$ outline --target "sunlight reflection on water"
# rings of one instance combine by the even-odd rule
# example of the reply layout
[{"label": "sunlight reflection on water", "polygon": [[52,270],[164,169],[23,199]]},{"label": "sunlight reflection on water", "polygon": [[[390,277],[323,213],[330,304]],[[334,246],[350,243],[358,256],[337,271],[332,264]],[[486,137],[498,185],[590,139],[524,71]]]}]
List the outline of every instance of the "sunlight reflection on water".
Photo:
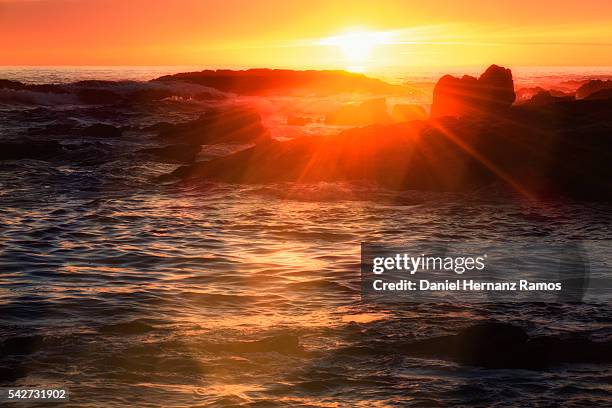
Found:
[{"label": "sunlight reflection on water", "polygon": [[[559,335],[576,329],[604,339],[609,335],[610,309],[609,305],[439,305],[375,305],[361,301],[359,284],[360,242],[370,240],[400,245],[419,240],[483,239],[502,242],[509,237],[610,240],[612,215],[607,204],[564,202],[531,202],[496,190],[470,194],[395,192],[349,183],[322,183],[311,185],[240,186],[210,183],[158,185],[154,177],[170,172],[177,166],[150,162],[133,164],[133,158],[121,156],[101,166],[54,165],[34,160],[0,164],[0,255],[0,313],[2,340],[13,339],[28,346],[23,355],[5,355],[1,362],[3,384],[68,384],[74,404],[106,407],[145,404],[172,406],[210,405],[369,406],[400,405],[413,402],[425,405],[462,405],[475,399],[482,405],[495,404],[503,394],[509,403],[522,404],[527,397],[539,398],[543,405],[556,405],[585,396],[579,387],[593,389],[593,405],[607,397],[605,381],[611,377],[610,367],[581,367],[569,373],[563,368],[545,373],[483,371],[443,361],[421,361],[401,354],[367,354],[386,340],[411,340],[450,333],[489,317],[519,324],[529,322],[532,333]],[[260,104],[271,112],[267,119],[277,133],[287,135],[283,112],[298,105],[305,113],[340,102],[327,98],[266,98]],[[30,116],[47,109],[6,113],[14,126],[29,127]],[[291,134],[333,133],[339,129],[317,122]],[[44,76],[39,71],[27,74],[43,81],[81,78],[60,70]],[[67,113],[87,122],[89,112],[76,109]],[[565,389],[560,398],[549,394],[549,389]],[[146,120],[160,119],[158,111]],[[438,74],[429,72],[428,82]]]}]

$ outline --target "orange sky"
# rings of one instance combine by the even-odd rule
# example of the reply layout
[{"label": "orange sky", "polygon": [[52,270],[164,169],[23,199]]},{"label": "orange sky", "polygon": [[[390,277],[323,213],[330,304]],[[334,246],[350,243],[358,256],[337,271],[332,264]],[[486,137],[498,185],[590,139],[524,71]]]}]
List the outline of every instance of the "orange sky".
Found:
[{"label": "orange sky", "polygon": [[[496,63],[510,66],[529,65],[612,65],[612,0],[597,0],[459,1],[427,1],[231,0],[0,0],[0,65],[199,65],[213,67],[345,68],[353,64],[369,70],[387,67],[422,66],[472,66]],[[385,33],[361,55],[361,36],[357,35],[349,47],[358,47],[357,58],[345,47],[327,39],[348,32]]]}]

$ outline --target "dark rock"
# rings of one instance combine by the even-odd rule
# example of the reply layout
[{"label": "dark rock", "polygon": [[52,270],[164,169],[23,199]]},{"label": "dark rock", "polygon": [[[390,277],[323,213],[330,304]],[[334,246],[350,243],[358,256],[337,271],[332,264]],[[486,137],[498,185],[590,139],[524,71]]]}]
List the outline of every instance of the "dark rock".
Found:
[{"label": "dark rock", "polygon": [[588,100],[611,99],[612,99],[612,88],[608,88],[610,89],[604,89],[594,92],[590,94],[586,97],[583,99]]},{"label": "dark rock", "polygon": [[89,126],[81,130],[81,135],[83,136],[97,138],[118,138],[122,136],[122,131],[118,128],[111,125],[98,123]]},{"label": "dark rock", "polygon": [[580,79],[573,79],[569,80],[564,80],[556,84],[556,88],[564,92],[571,93],[575,94],[575,92],[579,87],[588,82],[588,80]]},{"label": "dark rock", "polygon": [[[543,96],[546,103],[533,102],[510,107],[513,92],[509,88],[509,70],[494,68],[480,79],[451,80],[469,84],[469,91],[496,97],[492,102],[488,99],[484,102],[474,97],[453,100],[465,114],[458,118],[450,116],[426,120],[384,125],[375,125],[344,131],[336,135],[302,137],[287,141],[268,141],[224,157],[179,168],[171,176],[187,180],[197,178],[237,183],[307,182],[332,181],[365,181],[396,189],[459,191],[469,190],[495,182],[504,182],[526,197],[559,195],[591,200],[612,200],[612,99],[576,100]],[[198,131],[189,137],[197,137],[208,125],[202,118],[194,124],[175,125],[172,130],[178,133]],[[500,88],[479,84],[481,79],[486,83],[506,83]],[[473,105],[477,100],[484,109],[476,113]]]},{"label": "dark rock", "polygon": [[333,136],[309,136],[281,142],[272,141],[223,157],[177,169],[174,175],[185,179],[198,178],[240,183],[306,182],[363,180],[398,189],[437,190],[449,191],[468,190],[499,180],[525,195],[569,195],[579,198],[604,200],[612,195],[612,140],[610,136],[612,128],[612,100],[558,102],[543,106],[516,106],[493,119],[480,117],[448,118],[350,129]]},{"label": "dark rock", "polygon": [[201,145],[170,145],[165,147],[144,149],[140,152],[153,156],[162,161],[171,163],[182,162],[194,162],[201,149]]},{"label": "dark rock", "polygon": [[528,338],[527,334],[520,328],[505,323],[482,323],[466,329],[455,335],[444,336],[418,341],[407,345],[407,354],[426,357],[452,360],[462,364],[495,368],[510,367],[513,363],[517,350],[524,346]]},{"label": "dark rock", "polygon": [[485,99],[491,107],[502,109],[510,106],[514,103],[516,96],[514,90],[514,86],[511,69],[500,67],[496,65],[492,65],[479,77],[478,82],[485,97]]},{"label": "dark rock", "polygon": [[[481,167],[464,151],[436,132],[422,133],[425,126],[408,124],[378,125],[347,130],[338,135],[321,137],[309,136],[281,142],[272,140],[224,157],[178,169],[173,175],[186,179],[200,178],[239,183],[263,183],[293,181],[302,182],[366,180],[392,188],[435,190],[452,190],[463,189],[470,179],[478,180],[476,173],[482,172]],[[437,160],[431,160],[431,146],[435,146]],[[419,143],[414,142],[419,137]]]},{"label": "dark rock", "polygon": [[590,95],[599,91],[607,89],[612,89],[612,80],[594,80],[590,80],[579,87],[576,91],[576,99],[582,99],[586,98]]},{"label": "dark rock", "polygon": [[360,126],[374,124],[381,124],[390,123],[391,119],[387,111],[387,107],[385,98],[379,98],[377,99],[372,99],[356,105],[347,105],[342,107],[336,111],[331,113],[326,116],[325,122],[334,125],[345,125]]},{"label": "dark rock", "polygon": [[548,105],[553,103],[566,101],[570,101],[574,100],[574,96],[554,96],[548,91],[541,91],[525,102],[524,103],[525,106],[539,107]]},{"label": "dark rock", "polygon": [[517,90],[515,103],[523,103],[531,99],[536,95],[542,92],[548,92],[551,96],[556,97],[574,97],[574,92],[568,93],[558,89],[545,89],[541,87],[525,87]]},{"label": "dark rock", "polygon": [[438,82],[434,88],[431,118],[446,116],[479,116],[493,114],[510,107],[515,99],[511,70],[494,65],[492,65],[477,79],[468,75],[458,78],[448,75],[443,76]]},{"label": "dark rock", "polygon": [[289,93],[304,93],[331,94],[345,92],[357,92],[375,94],[401,93],[405,92],[405,88],[389,84],[383,81],[360,74],[343,71],[321,71],[309,70],[303,71],[272,69],[251,69],[243,71],[223,70],[206,70],[199,72],[182,73],[160,77],[154,80],[163,82],[168,81],[178,81],[198,84],[224,91],[244,95],[278,94],[285,95]]},{"label": "dark rock", "polygon": [[23,141],[19,142],[4,142],[0,143],[0,160],[9,160],[30,159],[47,160],[55,157],[61,153],[62,151],[61,145],[56,141]]},{"label": "dark rock", "polygon": [[422,120],[427,119],[427,113],[423,107],[419,105],[411,104],[396,104],[393,108],[392,112],[391,117],[394,122],[406,122],[416,120]]},{"label": "dark rock", "polygon": [[524,87],[520,88],[515,91],[516,95],[515,103],[522,103],[532,98],[537,94],[541,92],[549,92],[551,91],[538,86],[536,87]]},{"label": "dark rock", "polygon": [[163,130],[158,134],[160,138],[193,145],[206,145],[226,143],[231,144],[247,144],[258,143],[269,138],[268,134],[261,122],[261,118],[256,111],[244,108],[226,108],[213,110],[202,115],[197,119],[183,123],[169,126],[162,125]]},{"label": "dark rock", "polygon": [[522,328],[508,324],[495,322],[479,324],[465,329],[454,335],[437,337],[410,343],[404,346],[407,355],[455,361],[461,364],[491,368],[543,370],[564,363],[595,363],[606,364],[612,362],[612,342],[596,342],[579,335],[573,335],[563,338],[548,336],[544,336],[529,338]]}]

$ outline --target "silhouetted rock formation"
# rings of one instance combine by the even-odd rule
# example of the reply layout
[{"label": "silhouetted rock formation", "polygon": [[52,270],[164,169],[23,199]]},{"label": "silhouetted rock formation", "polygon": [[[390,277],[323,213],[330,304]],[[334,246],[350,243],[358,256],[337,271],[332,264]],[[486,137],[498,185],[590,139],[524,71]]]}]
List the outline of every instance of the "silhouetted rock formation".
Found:
[{"label": "silhouetted rock formation", "polygon": [[574,96],[554,96],[548,91],[541,91],[528,100],[524,102],[524,105],[531,106],[545,106],[553,103],[566,101],[570,101],[574,100]]},{"label": "silhouetted rock formation", "polygon": [[171,163],[182,162],[193,162],[196,158],[201,149],[201,145],[188,145],[182,144],[180,145],[171,145],[158,148],[150,148],[141,150],[141,153],[153,156],[158,160]]},{"label": "silhouetted rock formation", "polygon": [[483,168],[464,151],[457,148],[454,142],[439,135],[433,128],[417,122],[407,124],[372,126],[347,130],[336,136],[314,137],[302,137],[283,142],[273,141],[263,143],[228,156],[178,169],[173,175],[185,178],[202,178],[229,182],[248,183],[266,183],[284,181],[310,182],[325,181],[368,180],[392,188],[435,190],[456,190],[465,188],[467,184],[487,176]]},{"label": "silhouetted rock formation", "polygon": [[326,116],[325,122],[334,125],[345,125],[360,126],[374,124],[381,124],[390,123],[391,119],[387,111],[386,98],[370,99],[357,105],[346,105],[331,113]]},{"label": "silhouetted rock formation", "polygon": [[608,99],[612,99],[612,88],[608,88],[610,89],[604,89],[594,92],[590,94],[586,97],[583,99],[588,100]]},{"label": "silhouetted rock formation", "polygon": [[394,122],[406,122],[416,120],[423,120],[427,118],[427,113],[423,107],[419,105],[411,104],[396,104],[393,108],[392,112],[391,117]]},{"label": "silhouetted rock formation", "polygon": [[516,95],[515,104],[523,103],[531,99],[536,95],[542,92],[546,92],[555,97],[567,97],[569,96],[574,97],[574,92],[568,93],[562,91],[558,89],[547,89],[537,86],[539,87],[524,87],[516,90]]},{"label": "silhouetted rock formation", "polygon": [[479,324],[461,331],[455,335],[443,336],[419,341],[405,345],[404,351],[407,355],[455,361],[461,364],[490,368],[523,369],[539,370],[566,363],[592,363],[609,364],[612,360],[612,342],[596,342],[584,337],[575,335],[565,338],[561,338],[549,336],[529,337],[522,328],[508,324],[492,322]]},{"label": "silhouetted rock formation", "polygon": [[61,146],[57,141],[27,141],[15,142],[6,142],[0,143],[0,160],[9,160],[30,159],[45,160],[53,158],[62,151]]},{"label": "silhouetted rock formation", "polygon": [[99,123],[91,125],[81,130],[80,132],[82,136],[97,138],[118,138],[122,136],[122,131],[118,128],[112,125],[104,124]]},{"label": "silhouetted rock formation", "polygon": [[244,95],[279,94],[285,95],[292,92],[326,94],[345,92],[374,93],[379,94],[403,92],[404,88],[386,83],[377,79],[370,78],[365,75],[343,71],[324,71],[309,70],[303,71],[272,69],[250,69],[245,71],[223,70],[206,70],[199,72],[182,73],[160,77],[153,81],[180,81],[198,84],[224,91]]},{"label": "silhouetted rock formation", "polygon": [[197,119],[179,124],[172,124],[162,123],[154,126],[160,131],[159,137],[165,139],[186,144],[197,145],[227,143],[242,144],[258,143],[265,140],[269,137],[261,122],[261,118],[256,111],[244,108],[227,108],[212,110],[202,115]]},{"label": "silhouetted rock formation", "polygon": [[473,115],[478,116],[493,113],[509,108],[515,100],[515,96],[511,71],[493,64],[477,79],[471,76],[466,75],[461,78],[445,75],[439,80],[434,89],[431,113],[432,118],[447,116],[453,116],[457,117]]},{"label": "silhouetted rock formation", "polygon": [[576,98],[581,99],[587,98],[590,95],[602,90],[608,89],[612,89],[612,80],[590,80],[579,87],[576,91]]},{"label": "silhouetted rock formation", "polygon": [[454,79],[466,93],[463,100],[455,86],[449,100],[440,99],[451,91],[445,84],[438,91],[439,111],[462,112],[459,118],[447,117],[398,124],[378,125],[346,130],[337,135],[303,137],[287,141],[270,141],[227,156],[177,169],[172,176],[187,179],[199,178],[239,183],[309,182],[328,181],[366,181],[397,189],[438,190],[449,191],[468,190],[496,181],[505,182],[524,195],[560,194],[589,199],[604,200],[612,198],[612,99],[584,100],[559,100],[553,97],[542,96],[546,103],[540,103],[539,99],[517,106],[511,106],[514,96],[510,71],[494,66],[479,78]]},{"label": "silhouetted rock formation", "polygon": [[307,182],[364,180],[399,189],[438,190],[467,190],[498,180],[507,183],[524,194],[568,194],[576,197],[603,200],[611,197],[612,187],[612,140],[610,136],[612,128],[612,100],[564,101],[542,106],[523,105],[506,109],[495,118],[469,116],[460,119],[448,118],[388,125],[379,125],[347,130],[335,136],[305,137],[283,142],[271,141],[224,157],[178,169],[173,175],[186,179],[199,178],[240,183],[265,183],[289,181]]}]

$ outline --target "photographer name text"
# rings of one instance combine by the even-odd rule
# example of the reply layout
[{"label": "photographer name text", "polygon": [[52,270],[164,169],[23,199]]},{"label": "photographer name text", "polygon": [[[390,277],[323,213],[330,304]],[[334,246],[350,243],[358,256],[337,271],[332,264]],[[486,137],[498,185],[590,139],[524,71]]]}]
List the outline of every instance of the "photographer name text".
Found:
[{"label": "photographer name text", "polygon": [[379,292],[390,291],[558,291],[562,290],[562,284],[559,282],[535,282],[524,280],[501,282],[479,281],[471,279],[463,279],[439,281],[432,281],[425,279],[412,280],[408,279],[403,279],[395,281],[385,281],[381,279],[377,279],[372,282],[372,286],[374,290]]}]

